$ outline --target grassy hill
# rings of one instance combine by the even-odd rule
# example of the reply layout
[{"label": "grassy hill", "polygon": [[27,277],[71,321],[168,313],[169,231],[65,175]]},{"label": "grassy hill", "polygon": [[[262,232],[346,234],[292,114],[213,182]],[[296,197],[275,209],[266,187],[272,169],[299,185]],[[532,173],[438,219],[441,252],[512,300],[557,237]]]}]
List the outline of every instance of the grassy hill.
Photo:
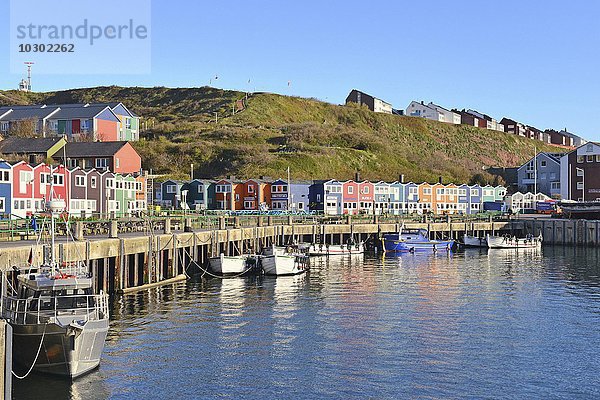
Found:
[{"label": "grassy hill", "polygon": [[[378,114],[357,106],[338,106],[316,100],[261,93],[249,97],[245,111],[232,115],[232,107],[235,101],[244,97],[243,93],[206,87],[173,89],[160,87],[148,88],[99,87],[50,93],[22,93],[14,91],[0,92],[0,104],[13,104],[121,101],[147,121],[151,127],[135,146],[142,155],[145,167],[159,173],[183,177],[189,173],[189,166],[193,162],[196,176],[211,177],[234,175],[241,178],[262,176],[283,177],[289,165],[294,178],[319,179],[334,177],[341,179],[352,178],[357,170],[363,178],[374,180],[396,180],[400,174],[413,181],[436,181],[440,175],[446,181],[465,182],[488,166],[518,166],[533,155],[535,146],[541,151],[557,151],[556,147],[544,146],[539,142],[504,133],[460,125],[451,125],[418,118]],[[491,181],[493,177],[484,173],[485,178]],[[215,124],[215,112],[219,120]]]}]

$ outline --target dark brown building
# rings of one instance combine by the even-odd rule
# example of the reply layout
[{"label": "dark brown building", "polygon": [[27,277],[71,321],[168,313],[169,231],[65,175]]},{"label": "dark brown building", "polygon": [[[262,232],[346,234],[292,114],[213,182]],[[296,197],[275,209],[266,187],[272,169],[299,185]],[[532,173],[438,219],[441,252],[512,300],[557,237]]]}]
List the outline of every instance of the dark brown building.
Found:
[{"label": "dark brown building", "polygon": [[561,173],[562,177],[567,179],[567,183],[561,178],[562,198],[580,201],[595,201],[600,200],[600,144],[594,142],[590,142],[580,146],[567,154],[567,163],[561,163]]}]

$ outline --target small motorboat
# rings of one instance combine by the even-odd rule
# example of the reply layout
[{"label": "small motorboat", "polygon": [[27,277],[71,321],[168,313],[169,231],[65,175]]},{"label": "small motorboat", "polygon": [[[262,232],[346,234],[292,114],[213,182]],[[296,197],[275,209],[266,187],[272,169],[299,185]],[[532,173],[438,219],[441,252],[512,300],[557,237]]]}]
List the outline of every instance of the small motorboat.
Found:
[{"label": "small motorboat", "polygon": [[402,231],[398,233],[384,234],[382,238],[384,248],[386,252],[403,252],[426,251],[451,251],[455,244],[454,240],[430,240],[427,230],[423,229],[418,230],[410,231]]},{"label": "small motorboat", "polygon": [[468,235],[464,235],[463,240],[463,246],[468,247],[487,248],[488,246],[486,237],[480,237]]},{"label": "small motorboat", "polygon": [[278,276],[289,275],[295,275],[305,273],[309,268],[309,256],[298,254],[276,254],[265,256],[261,256],[260,260],[263,270],[266,275],[274,275]]},{"label": "small motorboat", "polygon": [[513,236],[508,235],[499,237],[487,235],[487,242],[488,248],[493,249],[520,249],[522,248],[537,249],[541,248],[543,240],[541,233],[539,236],[535,237],[532,235],[528,235],[524,238],[517,238]]},{"label": "small motorboat", "polygon": [[233,256],[227,256],[221,253],[219,257],[213,257],[209,259],[209,264],[212,272],[218,275],[244,274],[254,269],[255,265],[255,259],[247,255]]}]

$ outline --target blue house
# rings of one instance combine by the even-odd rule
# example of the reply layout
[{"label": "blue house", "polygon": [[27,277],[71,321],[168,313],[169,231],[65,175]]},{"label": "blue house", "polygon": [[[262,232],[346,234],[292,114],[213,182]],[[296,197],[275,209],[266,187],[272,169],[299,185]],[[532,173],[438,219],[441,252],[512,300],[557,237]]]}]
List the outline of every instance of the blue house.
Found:
[{"label": "blue house", "polygon": [[161,185],[161,205],[165,207],[170,208],[176,209],[180,208],[181,196],[181,190],[184,182],[173,180],[166,180]]},{"label": "blue house", "polygon": [[291,210],[295,212],[306,212],[310,211],[310,188],[312,184],[311,182],[303,181],[292,181],[290,187],[289,187],[290,205]]},{"label": "blue house", "polygon": [[185,198],[189,208],[193,210],[201,210],[216,209],[215,192],[215,187],[214,181],[198,179],[194,179],[193,181],[183,183],[181,189],[182,195],[185,191]]},{"label": "blue house", "polygon": [[8,162],[4,161],[0,161],[0,215],[5,215],[9,217],[11,213],[12,197],[12,167]]},{"label": "blue house", "polygon": [[324,199],[324,214],[329,215],[343,215],[343,183],[339,181],[335,180],[330,180],[323,183]]},{"label": "blue house", "polygon": [[403,214],[405,212],[404,208],[405,202],[405,184],[397,181],[390,184],[389,194],[390,208],[390,212],[395,215]]},{"label": "blue house", "polygon": [[320,180],[315,180],[309,187],[309,208],[311,211],[324,212],[325,195],[324,188],[324,183],[328,181]]},{"label": "blue house", "polygon": [[469,186],[469,194],[468,198],[469,202],[468,211],[469,214],[475,214],[480,212],[483,210],[482,206],[483,200],[483,190],[480,185],[476,184],[476,185]]},{"label": "blue house", "polygon": [[271,209],[276,210],[287,210],[288,204],[288,183],[283,180],[279,179],[271,183],[271,197],[270,199]]},{"label": "blue house", "polygon": [[412,213],[417,211],[419,200],[419,185],[410,181],[409,183],[405,184],[404,188],[405,210],[406,213]]}]

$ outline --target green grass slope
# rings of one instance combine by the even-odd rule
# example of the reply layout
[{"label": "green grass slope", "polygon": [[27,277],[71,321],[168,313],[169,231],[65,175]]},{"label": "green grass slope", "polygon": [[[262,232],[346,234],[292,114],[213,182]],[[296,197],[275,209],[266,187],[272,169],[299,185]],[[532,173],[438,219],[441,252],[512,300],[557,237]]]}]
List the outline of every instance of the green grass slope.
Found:
[{"label": "green grass slope", "polygon": [[[234,175],[241,178],[263,176],[284,177],[288,165],[294,178],[312,179],[337,178],[350,180],[358,170],[363,178],[374,180],[396,180],[401,173],[409,180],[434,182],[440,175],[445,181],[464,182],[480,172],[491,181],[493,177],[484,173],[484,168],[492,166],[518,166],[533,155],[535,146],[541,151],[558,151],[556,147],[543,145],[539,142],[504,133],[460,125],[452,125],[411,117],[377,114],[356,106],[339,106],[315,100],[262,93],[249,97],[246,109],[232,116],[232,104],[243,97],[243,93],[206,87],[173,89],[165,88],[125,88],[113,86],[45,93],[0,92],[0,104],[13,104],[120,101],[151,123],[152,128],[142,134],[143,140],[134,144],[144,159],[144,167],[157,173],[184,178],[193,162],[196,176],[211,177]],[[215,112],[219,117],[218,123],[213,122]]]}]

